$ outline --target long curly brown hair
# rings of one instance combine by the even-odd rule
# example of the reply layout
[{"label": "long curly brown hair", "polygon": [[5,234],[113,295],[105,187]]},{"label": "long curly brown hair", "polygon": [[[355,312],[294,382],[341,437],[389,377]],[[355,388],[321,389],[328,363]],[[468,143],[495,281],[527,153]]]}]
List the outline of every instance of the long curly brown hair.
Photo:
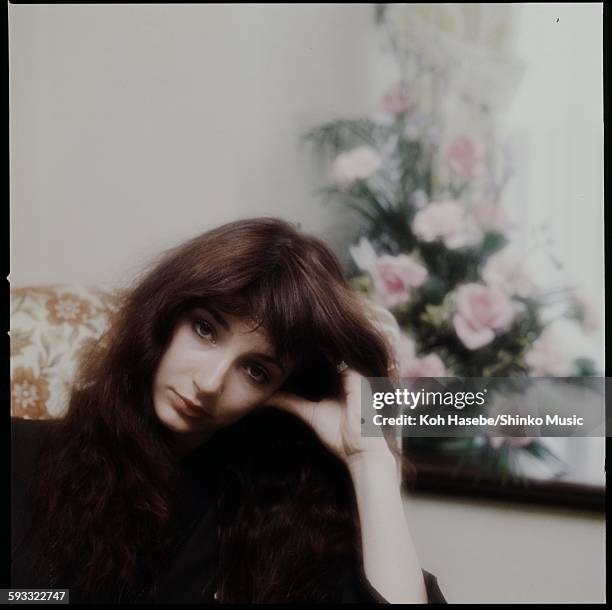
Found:
[{"label": "long curly brown hair", "polygon": [[[153,409],[152,386],[154,375],[178,320],[194,303],[209,302],[221,311],[254,319],[268,331],[280,358],[288,355],[300,362],[283,388],[315,400],[338,391],[337,363],[343,361],[365,376],[385,377],[393,363],[385,337],[373,326],[361,300],[349,287],[337,258],[321,240],[304,234],[285,221],[270,217],[232,222],[205,233],[163,254],[123,298],[107,333],[82,359],[66,413],[50,435],[41,464],[36,503],[45,564],[52,566],[53,584],[71,586],[93,595],[122,587],[126,596],[143,582],[153,581],[155,570],[171,548],[175,531],[176,458]],[[213,438],[224,458],[224,484],[219,492],[219,567],[218,596],[220,601],[279,601],[330,600],[335,599],[334,566],[358,565],[360,549],[357,514],[350,477],[345,466],[321,446],[312,432],[294,418],[273,408],[254,412]]]}]

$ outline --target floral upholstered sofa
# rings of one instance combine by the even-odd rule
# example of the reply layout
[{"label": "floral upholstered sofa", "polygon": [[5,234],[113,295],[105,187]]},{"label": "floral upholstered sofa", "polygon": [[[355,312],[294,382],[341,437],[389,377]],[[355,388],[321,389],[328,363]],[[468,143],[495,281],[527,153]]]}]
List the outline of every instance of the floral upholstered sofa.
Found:
[{"label": "floral upholstered sofa", "polygon": [[80,285],[58,285],[19,287],[12,288],[10,294],[11,416],[32,419],[45,419],[59,417],[65,412],[80,353],[89,342],[98,340],[108,326],[110,318],[119,301],[119,292]]}]

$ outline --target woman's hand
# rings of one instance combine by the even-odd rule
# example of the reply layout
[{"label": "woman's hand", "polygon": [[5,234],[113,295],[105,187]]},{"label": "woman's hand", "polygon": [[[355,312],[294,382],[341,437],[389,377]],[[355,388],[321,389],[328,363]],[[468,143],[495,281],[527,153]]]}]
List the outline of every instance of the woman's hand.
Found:
[{"label": "woman's hand", "polygon": [[358,509],[363,555],[363,564],[366,577],[378,592],[391,603],[427,603],[428,598],[419,562],[405,517],[395,459],[384,437],[375,438],[363,437],[361,433],[361,385],[363,377],[353,370],[348,369],[342,373],[344,398],[339,400],[328,399],[313,403],[299,396],[278,392],[266,403],[280,408],[299,417],[311,426],[325,446],[346,463],[353,482]]},{"label": "woman's hand", "polygon": [[308,424],[315,432],[323,444],[333,453],[349,465],[364,458],[393,458],[386,441],[383,437],[377,438],[363,437],[361,433],[361,385],[364,377],[350,368],[341,373],[344,399],[325,399],[318,402],[312,402],[300,396],[283,392],[277,392],[265,403],[293,414]]}]

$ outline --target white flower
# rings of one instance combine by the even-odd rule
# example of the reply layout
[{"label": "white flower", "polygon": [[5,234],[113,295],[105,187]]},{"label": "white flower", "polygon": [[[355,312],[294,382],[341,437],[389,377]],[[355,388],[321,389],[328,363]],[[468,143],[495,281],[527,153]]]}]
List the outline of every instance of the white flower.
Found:
[{"label": "white flower", "polygon": [[380,125],[384,125],[388,126],[392,125],[395,121],[394,117],[393,117],[386,113],[382,111],[375,111],[369,114],[369,118],[374,122]]},{"label": "white flower", "polygon": [[418,209],[424,208],[428,202],[428,197],[425,191],[421,189],[417,189],[412,193],[411,198],[413,205]]},{"label": "white flower", "polygon": [[406,138],[410,141],[416,141],[420,138],[421,134],[421,127],[416,122],[412,121],[407,123],[404,129],[404,134]]},{"label": "white flower", "polygon": [[366,272],[373,273],[376,266],[377,256],[373,247],[366,237],[362,237],[359,241],[357,245],[353,245],[349,247],[350,254],[359,269]]},{"label": "white flower", "polygon": [[335,160],[332,166],[332,176],[336,183],[343,189],[348,188],[351,184],[357,180],[367,179],[382,166],[382,158],[374,149],[368,146],[361,146],[352,150],[340,154]]},{"label": "white flower", "polygon": [[532,349],[527,353],[525,360],[531,371],[531,376],[567,376],[572,375],[576,358],[589,355],[590,347],[579,327],[575,322],[565,319],[557,319],[550,323],[534,343]]},{"label": "white flower", "polygon": [[511,249],[507,247],[491,255],[487,260],[482,271],[482,277],[486,284],[492,287],[496,287],[502,290],[509,295],[517,295],[521,297],[526,297],[532,294],[535,290],[535,286],[531,276],[527,272],[513,253]]},{"label": "white flower", "polygon": [[594,333],[601,325],[601,321],[602,317],[595,305],[594,302],[589,299],[582,294],[575,290],[572,294],[571,299],[576,311],[576,316],[584,332],[588,334]]},{"label": "white flower", "polygon": [[426,130],[425,135],[425,140],[430,144],[435,147],[439,146],[441,142],[442,136],[442,130],[436,125],[432,125]]},{"label": "white flower", "polygon": [[458,202],[452,201],[433,202],[417,212],[414,219],[413,229],[416,235],[424,241],[429,242],[441,240],[445,246],[451,249],[459,248],[476,243],[480,240],[481,234],[476,227],[469,225],[465,207]]},{"label": "white flower", "polygon": [[500,205],[486,202],[482,202],[472,206],[472,213],[476,220],[483,228],[493,230],[502,233],[506,232],[513,227],[507,213]]}]

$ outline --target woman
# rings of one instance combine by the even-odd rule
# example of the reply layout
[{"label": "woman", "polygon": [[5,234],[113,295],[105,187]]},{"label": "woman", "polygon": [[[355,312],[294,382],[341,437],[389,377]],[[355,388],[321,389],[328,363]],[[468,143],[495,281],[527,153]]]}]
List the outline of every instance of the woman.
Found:
[{"label": "woman", "polygon": [[360,376],[385,377],[392,368],[388,344],[348,285],[336,258],[320,240],[302,234],[282,220],[264,218],[230,223],[202,235],[167,253],[125,298],[105,337],[83,359],[65,417],[55,422],[13,421],[13,588],[71,588],[71,602],[218,602],[343,601],[411,602],[444,601],[433,576],[421,570],[403,514],[395,455],[385,439],[360,437]]}]

